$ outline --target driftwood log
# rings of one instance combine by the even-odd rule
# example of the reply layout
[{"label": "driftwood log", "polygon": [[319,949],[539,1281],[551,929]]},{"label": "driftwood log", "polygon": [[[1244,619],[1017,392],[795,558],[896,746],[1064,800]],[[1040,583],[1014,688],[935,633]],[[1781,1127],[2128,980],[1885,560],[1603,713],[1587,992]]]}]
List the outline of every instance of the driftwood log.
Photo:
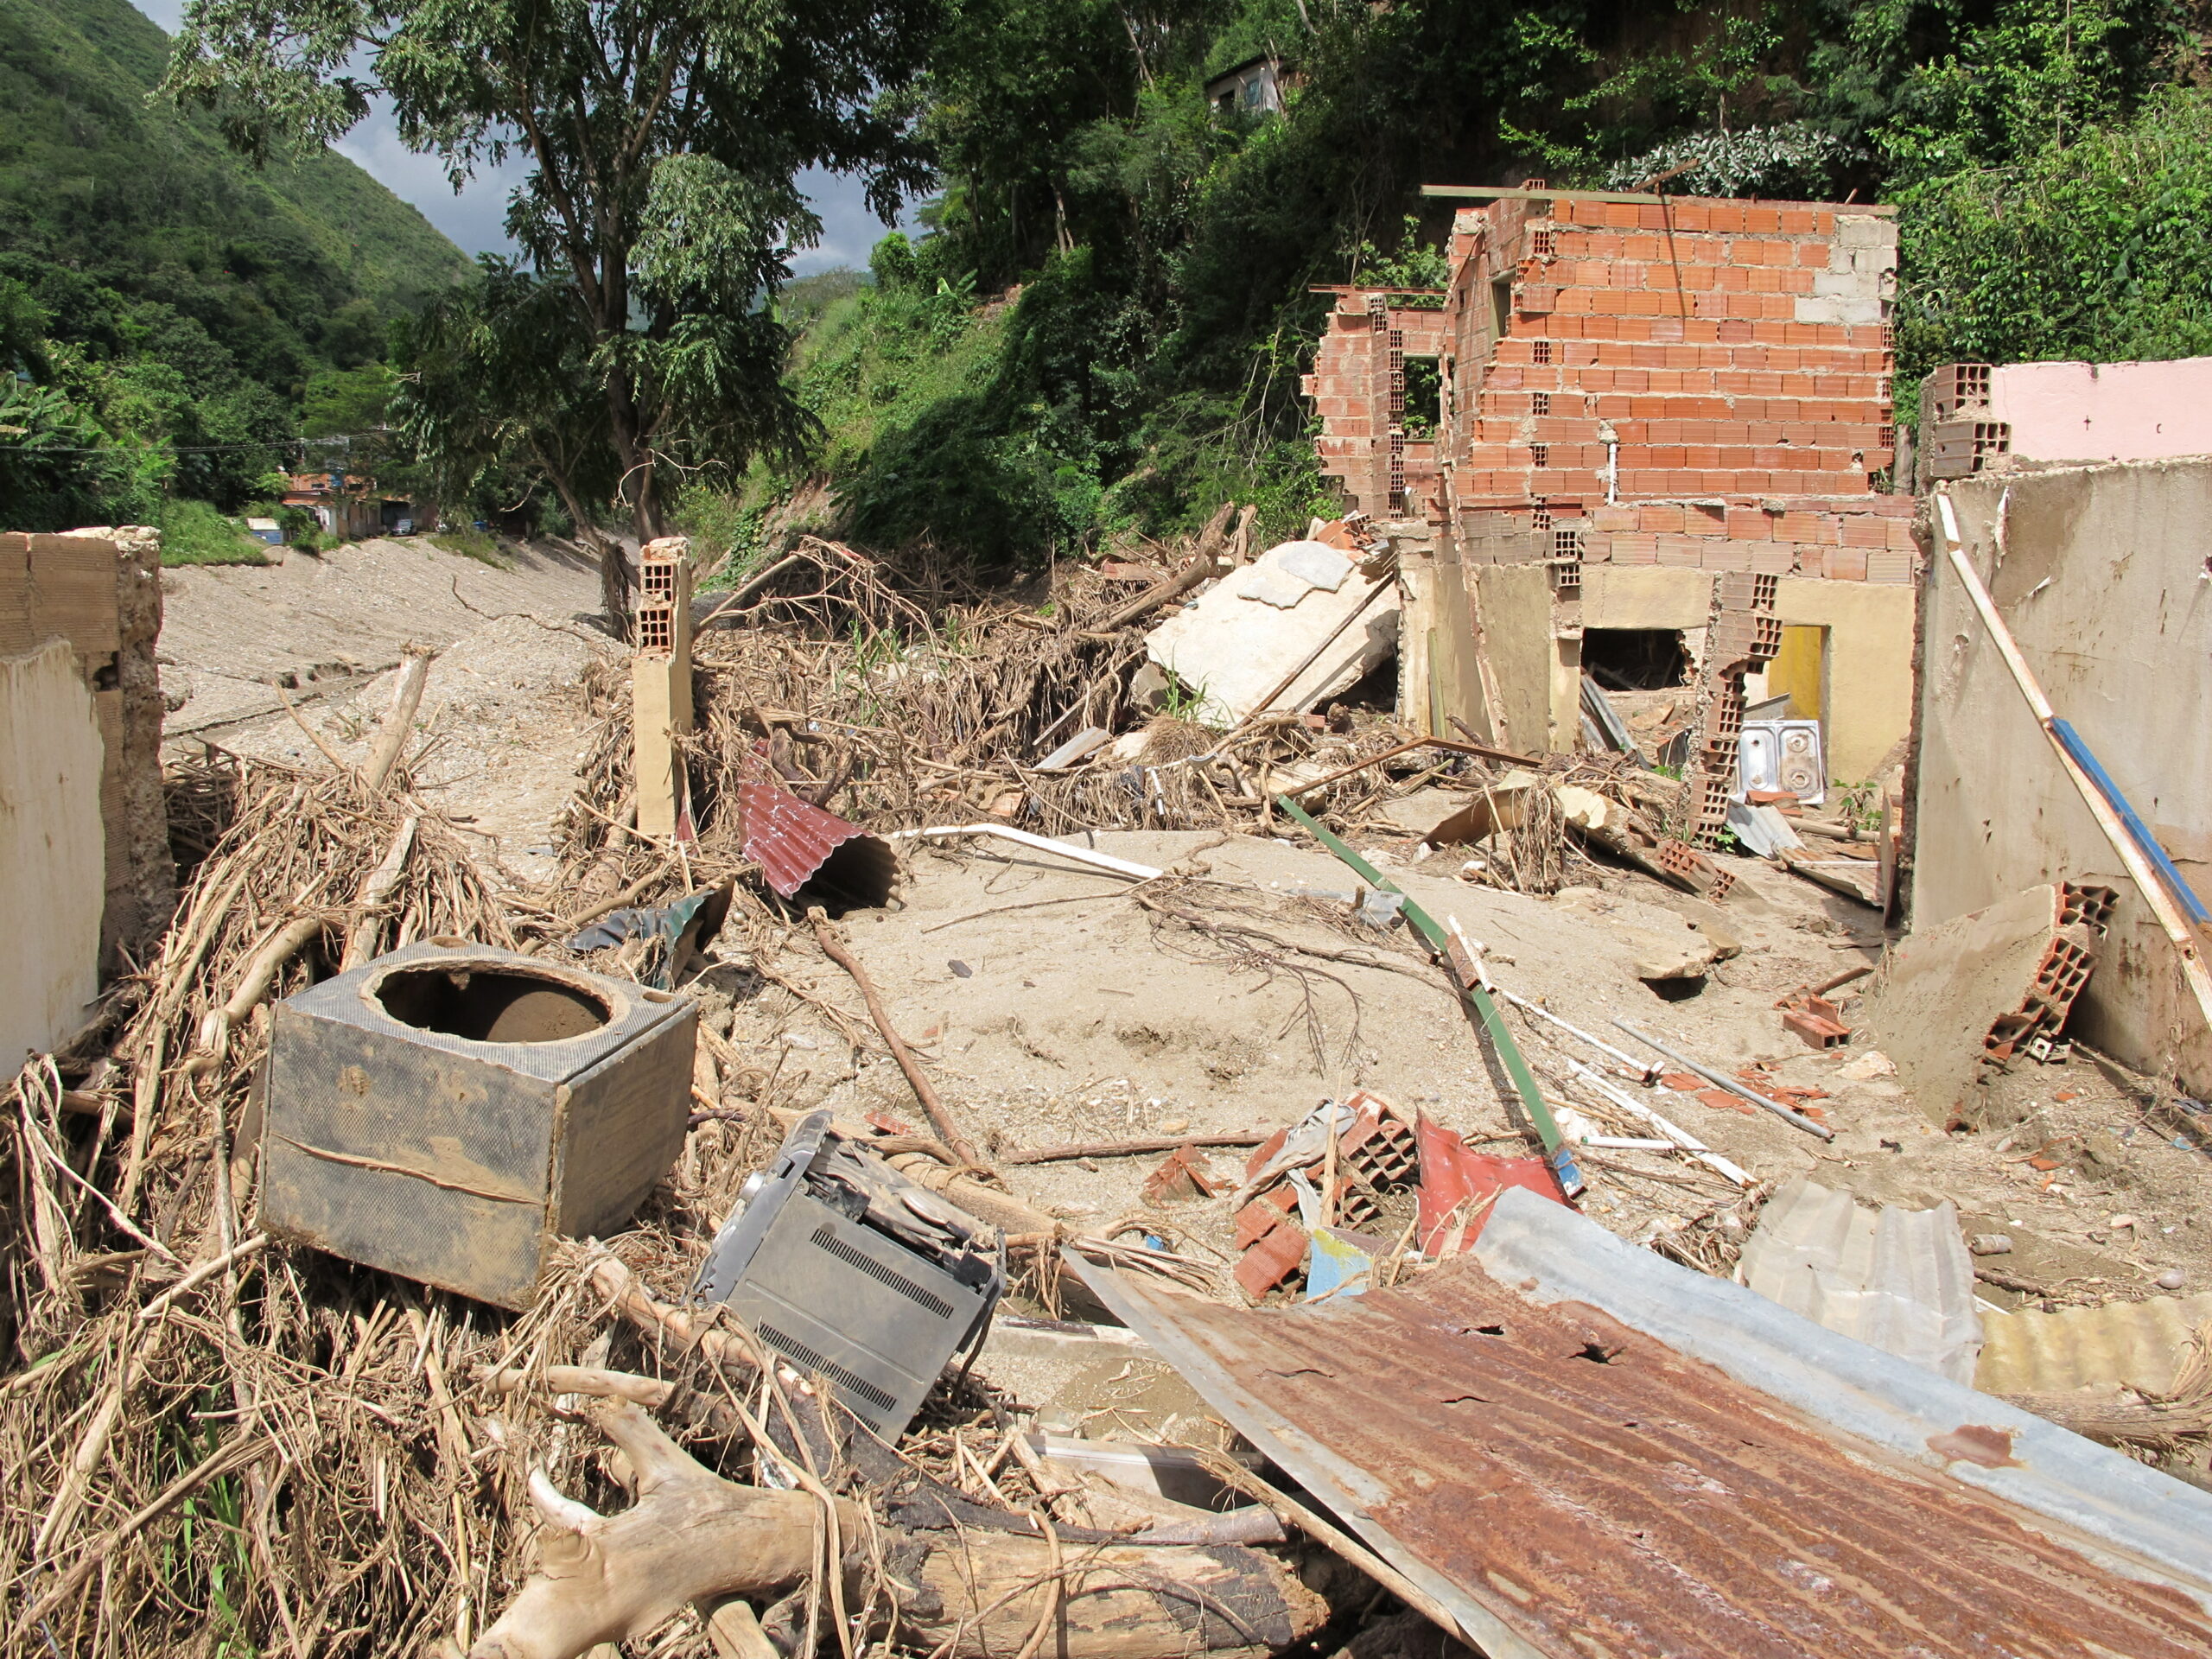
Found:
[{"label": "driftwood log", "polygon": [[1055,1536],[887,1527],[851,1501],[740,1485],[713,1474],[683,1452],[634,1402],[617,1399],[594,1406],[588,1415],[625,1454],[634,1477],[635,1504],[606,1516],[560,1493],[542,1473],[532,1473],[530,1495],[543,1520],[539,1567],[469,1651],[469,1659],[573,1659],[599,1643],[642,1637],[691,1604],[709,1616],[732,1599],[774,1604],[805,1585],[820,1560],[825,1522],[842,1542],[840,1579],[827,1599],[849,1609],[874,1608],[870,1643],[884,1636],[946,1659],[996,1659],[1044,1651],[1056,1659],[1252,1659],[1311,1634],[1327,1617],[1327,1603],[1283,1557],[1233,1545],[1190,1547],[1064,1542]]}]

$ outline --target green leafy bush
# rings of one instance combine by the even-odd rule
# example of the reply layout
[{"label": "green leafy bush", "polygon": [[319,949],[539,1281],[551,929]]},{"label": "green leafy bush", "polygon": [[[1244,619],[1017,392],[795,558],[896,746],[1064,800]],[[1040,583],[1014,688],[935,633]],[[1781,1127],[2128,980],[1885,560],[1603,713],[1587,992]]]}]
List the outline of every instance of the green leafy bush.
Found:
[{"label": "green leafy bush", "polygon": [[162,531],[162,557],[164,566],[205,565],[258,565],[269,563],[261,543],[246,533],[243,527],[204,501],[179,499],[164,502],[152,520]]},{"label": "green leafy bush", "polygon": [[1916,392],[1917,377],[1943,362],[2078,359],[2107,362],[2212,354],[2212,93],[2177,87],[2155,97],[2137,120],[2082,134],[2075,142],[2003,168],[1978,168],[1930,180],[1904,194],[1901,230],[1904,261],[1910,275],[1899,308],[1901,402]]}]

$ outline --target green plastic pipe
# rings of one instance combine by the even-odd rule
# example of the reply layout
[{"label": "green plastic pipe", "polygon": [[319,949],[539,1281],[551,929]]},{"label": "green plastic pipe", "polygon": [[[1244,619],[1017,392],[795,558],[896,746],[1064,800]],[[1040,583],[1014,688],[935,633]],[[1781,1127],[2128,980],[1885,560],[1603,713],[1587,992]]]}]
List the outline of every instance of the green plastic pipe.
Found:
[{"label": "green plastic pipe", "polygon": [[[1501,1059],[1565,1192],[1572,1198],[1584,1185],[1573,1154],[1510,1030],[1487,992],[1478,984],[1455,988],[1471,1007]],[[1274,805],[1305,826],[1324,846],[1375,888],[1398,894],[1404,901],[1402,909],[1408,921],[1439,956],[1448,956],[1448,936],[1420,906],[1373,868],[1362,855],[1324,827],[1287,796],[1277,796]]]}]

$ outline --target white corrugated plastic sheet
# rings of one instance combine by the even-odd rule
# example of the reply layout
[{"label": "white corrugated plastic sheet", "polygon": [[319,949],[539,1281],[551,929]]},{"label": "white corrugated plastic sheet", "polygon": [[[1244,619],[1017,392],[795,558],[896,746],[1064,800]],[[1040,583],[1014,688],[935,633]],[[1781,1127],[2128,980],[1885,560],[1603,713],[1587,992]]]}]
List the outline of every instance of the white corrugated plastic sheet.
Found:
[{"label": "white corrugated plastic sheet", "polygon": [[1973,1268],[1953,1205],[1948,1200],[1929,1211],[1885,1205],[1878,1212],[1861,1205],[1847,1192],[1833,1191],[1801,1178],[1777,1190],[1743,1250],[1737,1278],[1749,1288],[1821,1325],[1972,1387],[1984,1331],[1974,1305]]}]

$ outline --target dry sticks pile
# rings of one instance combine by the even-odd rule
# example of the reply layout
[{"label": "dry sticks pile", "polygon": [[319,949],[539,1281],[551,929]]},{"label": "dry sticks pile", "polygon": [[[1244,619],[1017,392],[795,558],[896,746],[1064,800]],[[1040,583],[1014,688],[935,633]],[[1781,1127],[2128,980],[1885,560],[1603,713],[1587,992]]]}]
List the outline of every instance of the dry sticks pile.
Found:
[{"label": "dry sticks pile", "polygon": [[[563,880],[538,901],[494,891],[459,828],[414,790],[407,753],[428,662],[411,659],[367,763],[315,773],[210,754],[174,779],[189,880],[159,959],[112,995],[106,1022],[71,1051],[26,1068],[0,1098],[0,1334],[15,1348],[0,1394],[0,1575],[17,1589],[5,1614],[7,1650],[132,1656],[171,1652],[188,1629],[204,1652],[417,1652],[438,1642],[469,1648],[525,1582],[541,1527],[589,1532],[550,1492],[606,1512],[625,1506],[594,1423],[659,1466],[677,1490],[709,1491],[619,1414],[586,1420],[553,1401],[607,1391],[578,1379],[620,1371],[722,1405],[673,1415],[703,1470],[755,1478],[762,1433],[792,1402],[672,1306],[747,1170],[772,1150],[789,1086],[706,1030],[687,1148],[616,1256],[578,1256],[519,1318],[270,1240],[251,1230],[263,1110],[255,1087],[273,1001],[329,973],[433,935],[555,952],[582,921],[620,904],[652,904],[745,868],[727,800],[757,747],[795,787],[874,830],[996,817],[1032,826],[1268,827],[1274,792],[1323,777],[1305,804],[1347,829],[1371,822],[1383,800],[1429,780],[1480,783],[1479,762],[1415,749],[1386,720],[1321,730],[1297,715],[1259,718],[1227,739],[1164,715],[1150,722],[1144,754],[1046,773],[1034,760],[1085,726],[1124,728],[1149,611],[1090,569],[1057,573],[1028,608],[957,589],[939,570],[902,575],[830,543],[809,542],[741,593],[702,635],[693,775],[699,842],[674,850],[630,834],[628,695],[619,670],[596,669],[585,690],[606,720],[565,821]],[[855,1630],[828,1602],[842,1593],[873,1641],[923,1636],[944,1654],[1033,1649],[1063,1595],[1111,1610],[1132,1567],[1056,1544],[1048,1560],[944,1567],[951,1627],[919,1626],[872,1567],[849,1580],[801,1562],[798,1629],[842,1649]],[[1079,1530],[1082,1510],[1048,1497],[988,1401],[924,1420],[920,1463],[825,1483],[812,1504],[923,1478],[995,1514],[1034,1509]],[[1168,882],[1145,896],[1166,943],[1263,975],[1293,974],[1318,1001],[1349,994],[1338,967],[1376,952],[1293,947],[1215,893]],[[818,947],[795,918],[741,886],[732,917],[753,974],[791,991],[871,1053],[887,1046],[867,1017],[827,1001],[785,964]],[[655,1653],[765,1652],[690,1612],[657,1637]],[[1046,1223],[1008,1240],[1014,1261],[1047,1302],[1061,1239]],[[1207,1264],[1115,1242],[1116,1227],[1084,1249],[1205,1285]],[[1244,1637],[1206,1612],[1207,1645],[1233,1649]],[[976,1172],[943,1166],[916,1179],[976,1185]]]},{"label": "dry sticks pile", "polygon": [[[527,1579],[545,1515],[536,1484],[606,1511],[625,1507],[591,1424],[544,1405],[549,1374],[578,1365],[679,1380],[700,1358],[670,1338],[678,1293],[747,1167],[773,1148],[777,1081],[709,1036],[700,1071],[707,1111],[618,1259],[581,1259],[550,1276],[533,1309],[517,1318],[253,1233],[262,1112],[255,1087],[271,1002],[318,978],[418,938],[447,935],[543,949],[580,919],[494,893],[457,828],[414,791],[404,747],[423,686],[413,665],[367,765],[315,773],[212,756],[185,779],[200,856],[160,958],[118,992],[107,1023],[68,1052],[29,1066],[7,1088],[0,1128],[0,1332],[16,1349],[0,1393],[0,1573],[18,1590],[5,1614],[7,1650],[133,1656],[174,1652],[184,1630],[207,1652],[407,1652],[475,1645]],[[1042,1627],[1039,1599],[1052,1564],[979,1575],[961,1558],[941,1569],[952,1626],[917,1630],[952,1656]],[[992,1452],[979,1474],[957,1423],[944,1484],[995,1512],[1036,1499],[1031,1479]],[[783,972],[781,952],[804,939],[750,896],[734,920],[752,936],[753,972],[790,985],[872,1045],[875,1035]],[[758,1446],[735,1415],[684,1419],[706,1467],[751,1478]],[[836,1577],[801,1562],[802,1592],[825,1645],[843,1646],[849,1631],[823,1599]],[[701,1614],[687,1611],[657,1640],[657,1653],[716,1651]],[[852,1606],[883,1640],[896,1623],[879,1586],[856,1582]],[[1070,1554],[1067,1584],[1115,1605],[1097,1561]],[[1017,1262],[1047,1273],[1058,1242],[1050,1229],[1014,1243]],[[683,873],[641,855],[634,896],[650,899]],[[697,1392],[728,1394],[727,1377],[698,1374]]]},{"label": "dry sticks pile", "polygon": [[557,1296],[521,1323],[486,1326],[468,1304],[276,1248],[248,1231],[262,1114],[253,1087],[272,1001],[319,976],[416,938],[448,933],[512,944],[507,916],[452,824],[413,794],[400,749],[411,727],[428,661],[415,658],[365,769],[315,775],[256,764],[205,766],[189,786],[219,804],[195,826],[208,841],[158,960],[121,991],[112,1025],[72,1052],[29,1066],[8,1092],[3,1130],[6,1294],[0,1315],[19,1363],[0,1391],[0,1574],[18,1589],[7,1614],[7,1650],[129,1654],[172,1650],[178,1630],[205,1630],[207,1646],[327,1651],[349,1631],[421,1639],[427,1609],[481,1605],[509,1541],[502,1510],[478,1501],[480,1439],[460,1423],[448,1382],[488,1351],[536,1338],[570,1314]]},{"label": "dry sticks pile", "polygon": [[[1228,734],[1134,705],[1129,688],[1158,610],[1136,607],[1092,567],[1062,567],[1039,581],[1033,606],[958,590],[931,569],[903,573],[836,543],[809,538],[702,625],[694,652],[697,729],[689,745],[693,816],[701,839],[685,855],[692,880],[743,869],[734,798],[758,753],[802,796],[876,831],[994,819],[1047,835],[1090,828],[1278,830],[1275,794],[1296,790],[1304,808],[1345,832],[1380,828],[1385,803],[1433,783],[1479,791],[1504,768],[1457,745],[1419,746],[1389,718],[1339,713],[1329,722],[1292,712],[1258,715]],[[619,669],[602,667],[587,684],[588,700],[605,718],[562,829],[565,889],[603,899],[661,868],[662,855],[632,834],[628,698]],[[1530,822],[1507,830],[1471,878],[1539,893],[1556,889],[1573,855],[1552,803],[1540,798]],[[1142,750],[1133,759],[1107,745],[1072,766],[1046,772],[1036,763],[1085,728],[1141,731]],[[1623,772],[1618,762],[1556,756],[1544,762],[1548,781],[1573,780],[1611,792]],[[1185,569],[1211,567],[1203,536]]]}]

